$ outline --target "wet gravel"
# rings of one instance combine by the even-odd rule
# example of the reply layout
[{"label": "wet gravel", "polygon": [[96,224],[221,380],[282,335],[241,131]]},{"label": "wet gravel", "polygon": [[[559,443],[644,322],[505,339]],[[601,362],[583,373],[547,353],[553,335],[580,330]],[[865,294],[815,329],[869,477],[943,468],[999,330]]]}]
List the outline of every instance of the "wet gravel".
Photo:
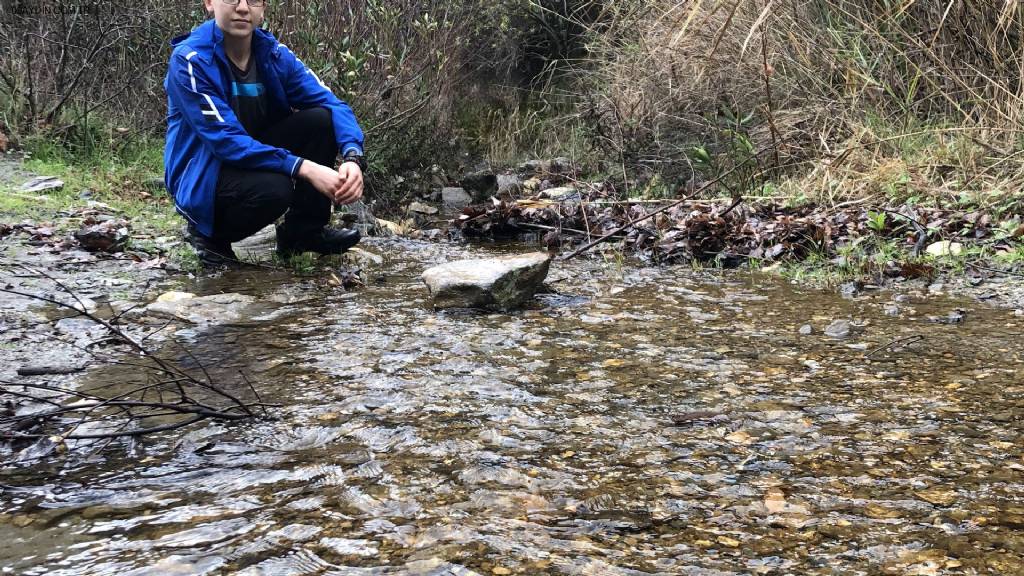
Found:
[{"label": "wet gravel", "polygon": [[[557,292],[516,313],[433,312],[417,276],[424,267],[447,259],[502,251],[382,240],[371,247],[387,256],[383,264],[367,270],[368,287],[352,293],[279,271],[244,271],[193,281],[157,281],[137,292],[150,298],[171,287],[196,293],[243,292],[276,309],[263,320],[203,326],[174,322],[161,336],[169,354],[173,337],[217,376],[247,370],[267,401],[282,403],[275,420],[232,425],[209,422],[189,431],[107,446],[84,460],[74,455],[32,466],[7,466],[0,474],[0,567],[20,574],[696,574],[1011,574],[1024,572],[1023,442],[1024,318],[1006,310],[926,292],[866,291],[852,298],[790,286],[769,275],[699,273],[685,268],[623,268],[600,257],[552,267]],[[833,338],[823,331],[838,319],[847,322],[848,336]],[[10,318],[49,313],[44,309],[14,309],[3,303]],[[66,378],[118,378],[116,367]]]}]

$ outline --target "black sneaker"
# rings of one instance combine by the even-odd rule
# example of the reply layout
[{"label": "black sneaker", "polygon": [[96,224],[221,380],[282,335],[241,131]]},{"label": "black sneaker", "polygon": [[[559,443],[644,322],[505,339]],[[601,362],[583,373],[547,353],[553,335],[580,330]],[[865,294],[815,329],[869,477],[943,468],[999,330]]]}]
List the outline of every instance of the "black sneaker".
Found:
[{"label": "black sneaker", "polygon": [[339,229],[328,227],[324,227],[317,232],[309,232],[300,235],[291,233],[283,226],[277,226],[277,254],[284,259],[305,252],[315,252],[321,254],[341,254],[356,245],[361,239],[360,233],[353,229]]},{"label": "black sneaker", "polygon": [[217,242],[200,234],[194,226],[189,225],[186,236],[186,240],[191,244],[204,267],[209,268],[227,267],[238,264],[239,260],[233,251],[230,243],[222,242]]}]

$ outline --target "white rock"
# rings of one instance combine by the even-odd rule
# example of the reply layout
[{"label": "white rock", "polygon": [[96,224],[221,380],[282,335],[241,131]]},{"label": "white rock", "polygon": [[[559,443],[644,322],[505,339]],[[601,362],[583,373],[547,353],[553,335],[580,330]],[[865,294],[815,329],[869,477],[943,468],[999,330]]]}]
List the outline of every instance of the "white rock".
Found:
[{"label": "white rock", "polygon": [[248,318],[247,309],[256,301],[253,296],[234,293],[217,294],[208,296],[196,296],[192,294],[180,292],[170,292],[162,295],[154,302],[145,307],[146,312],[152,315],[170,317],[197,324],[216,324],[229,323]]},{"label": "white rock", "polygon": [[493,258],[457,261],[433,267],[421,274],[430,294],[435,308],[448,308],[452,307],[509,309],[519,306],[534,294],[546,277],[550,266],[551,257],[548,253],[538,252],[526,254]]},{"label": "white rock", "polygon": [[930,255],[937,257],[946,256],[957,256],[961,254],[963,250],[963,245],[959,243],[948,241],[941,241],[930,244],[926,249],[926,252]]},{"label": "white rock", "polygon": [[558,201],[573,200],[578,200],[581,196],[579,191],[573,187],[555,187],[543,191],[540,195],[542,198],[546,198]]}]

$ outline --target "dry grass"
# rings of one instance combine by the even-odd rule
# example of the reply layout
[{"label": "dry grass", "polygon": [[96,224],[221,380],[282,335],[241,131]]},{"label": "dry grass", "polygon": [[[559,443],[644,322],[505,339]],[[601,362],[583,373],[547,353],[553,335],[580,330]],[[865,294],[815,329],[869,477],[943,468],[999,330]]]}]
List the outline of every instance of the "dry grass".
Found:
[{"label": "dry grass", "polygon": [[587,73],[579,77],[589,93],[583,106],[605,151],[620,156],[641,171],[652,166],[681,178],[709,177],[687,161],[695,144],[707,147],[717,157],[730,154],[737,136],[747,140],[760,152],[760,167],[787,194],[798,193],[815,200],[836,203],[867,197],[894,199],[957,199],[1019,189],[1024,182],[1024,156],[1020,142],[1024,109],[1022,28],[1024,9],[1017,3],[998,0],[920,2],[825,0],[695,0],[687,2],[622,2],[608,14],[609,28],[594,33]]}]

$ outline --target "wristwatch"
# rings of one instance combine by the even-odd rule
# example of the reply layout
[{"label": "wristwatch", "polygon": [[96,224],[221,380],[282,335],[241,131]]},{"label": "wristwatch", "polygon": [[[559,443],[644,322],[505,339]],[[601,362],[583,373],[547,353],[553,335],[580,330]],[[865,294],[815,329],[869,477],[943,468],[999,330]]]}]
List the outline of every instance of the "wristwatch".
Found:
[{"label": "wristwatch", "polygon": [[355,150],[350,150],[344,157],[343,162],[352,162],[357,164],[360,168],[364,174],[367,170],[368,166],[364,155],[359,153]]}]

